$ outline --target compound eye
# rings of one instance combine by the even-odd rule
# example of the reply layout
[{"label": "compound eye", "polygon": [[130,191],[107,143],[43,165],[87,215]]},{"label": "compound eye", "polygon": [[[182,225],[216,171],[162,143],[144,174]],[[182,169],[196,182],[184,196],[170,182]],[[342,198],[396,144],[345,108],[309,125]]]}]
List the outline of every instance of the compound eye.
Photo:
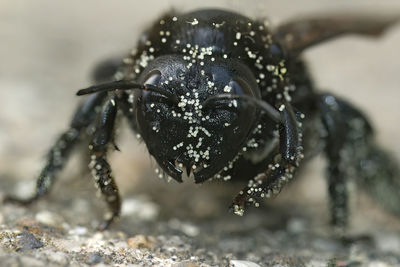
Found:
[{"label": "compound eye", "polygon": [[[148,73],[145,77],[143,84],[146,85],[151,85],[158,86],[160,82],[161,76],[161,72],[157,70],[152,70],[152,71]],[[144,100],[148,99],[148,97],[155,93],[153,93],[149,91],[143,91],[142,94]]]},{"label": "compound eye", "polygon": [[247,82],[240,78],[234,78],[229,84],[230,87],[232,88],[231,93],[238,95],[245,95],[254,96],[256,95],[254,91],[251,87]]},{"label": "compound eye", "polygon": [[144,80],[144,85],[149,84],[154,85],[158,85],[160,81],[161,77],[161,72],[157,70],[152,70],[154,71],[149,72],[146,76]]}]

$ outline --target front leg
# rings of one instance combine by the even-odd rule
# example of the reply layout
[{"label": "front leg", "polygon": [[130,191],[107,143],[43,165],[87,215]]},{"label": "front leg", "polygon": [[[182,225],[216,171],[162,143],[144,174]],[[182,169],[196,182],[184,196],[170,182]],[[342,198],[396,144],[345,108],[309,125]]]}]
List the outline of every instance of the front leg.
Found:
[{"label": "front leg", "polygon": [[3,201],[7,203],[14,203],[23,205],[27,205],[32,203],[36,201],[47,194],[48,194],[53,185],[60,170],[63,168],[69,157],[73,148],[78,141],[80,134],[78,129],[74,128],[70,128],[60,136],[49,152],[48,152],[46,165],[42,170],[39,175],[36,182],[36,189],[34,194],[28,198],[20,198],[13,196],[6,196]]},{"label": "front leg", "polygon": [[55,182],[60,171],[62,170],[70,156],[72,151],[75,146],[82,138],[83,132],[88,130],[95,119],[97,114],[97,107],[100,107],[106,95],[105,93],[98,93],[89,96],[81,106],[77,109],[70,125],[70,128],[61,135],[48,153],[45,167],[42,170],[37,180],[35,193],[31,197],[23,199],[12,196],[6,196],[3,202],[10,202],[25,205],[29,204],[47,195]]},{"label": "front leg", "polygon": [[121,206],[121,202],[117,186],[111,172],[111,168],[107,160],[107,154],[108,146],[113,140],[113,132],[115,120],[117,112],[117,105],[116,98],[113,96],[108,99],[105,104],[99,118],[91,145],[89,146],[91,159],[89,166],[96,183],[96,187],[100,189],[101,193],[104,197],[110,211],[110,212],[105,215],[105,221],[99,226],[99,230],[106,230],[116,217],[117,218],[120,214]]},{"label": "front leg", "polygon": [[[269,165],[268,166],[267,170],[259,174],[254,178],[249,181],[247,186],[241,190],[239,194],[235,198],[230,208],[235,214],[242,216],[244,212],[245,206],[252,204],[257,207],[260,205],[257,201],[257,198],[269,198],[274,194],[278,194],[281,190],[284,185],[292,178],[294,173],[297,168],[289,163],[284,163],[280,161]],[[280,153],[275,154],[275,158],[279,158]]]},{"label": "front leg", "polygon": [[245,206],[249,204],[253,204],[257,207],[259,204],[256,198],[265,197],[269,197],[273,194],[279,193],[284,185],[292,178],[298,166],[300,161],[303,157],[302,152],[302,136],[300,119],[302,115],[300,113],[297,119],[289,103],[285,103],[280,106],[281,123],[279,124],[280,142],[280,146],[275,151],[270,160],[271,163],[268,165],[267,170],[259,174],[253,179],[249,180],[248,184],[237,196],[234,200],[231,208],[236,215],[243,215]]}]

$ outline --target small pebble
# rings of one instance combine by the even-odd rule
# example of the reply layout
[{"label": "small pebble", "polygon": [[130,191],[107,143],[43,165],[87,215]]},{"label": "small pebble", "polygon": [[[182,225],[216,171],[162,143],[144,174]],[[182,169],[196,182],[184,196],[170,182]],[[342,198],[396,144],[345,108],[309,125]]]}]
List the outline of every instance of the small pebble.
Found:
[{"label": "small pebble", "polygon": [[186,223],[182,223],[181,226],[181,231],[188,236],[194,237],[198,235],[199,235],[200,231],[198,227],[192,224]]},{"label": "small pebble", "polygon": [[121,216],[131,216],[136,218],[134,219],[139,219],[147,221],[154,220],[155,220],[159,213],[159,208],[156,204],[144,199],[130,198],[125,200],[124,201],[122,207]]},{"label": "small pebble", "polygon": [[17,183],[16,186],[14,194],[18,197],[24,198],[25,197],[33,194],[33,188],[35,188],[36,184],[36,182],[33,178],[32,180],[24,180]]},{"label": "small pebble", "polygon": [[189,262],[179,262],[172,265],[172,267],[197,267],[200,266],[192,262],[187,261]]},{"label": "small pebble", "polygon": [[233,267],[261,267],[261,266],[253,262],[240,260],[231,260],[230,263]]},{"label": "small pebble", "polygon": [[22,257],[18,259],[18,263],[11,266],[34,266],[32,267],[44,266],[43,261],[42,261],[39,259],[35,259],[34,257],[28,256],[22,256]]},{"label": "small pebble", "polygon": [[96,240],[103,240],[104,236],[104,234],[100,232],[96,232],[93,236],[93,239]]},{"label": "small pebble", "polygon": [[43,247],[43,243],[32,234],[30,233],[25,232],[20,234],[17,236],[18,242],[17,240],[18,247],[18,251],[25,251],[39,248]]},{"label": "small pebble", "polygon": [[379,233],[381,234],[375,236],[375,240],[377,248],[382,251],[389,253],[398,253],[400,250],[400,240],[398,236],[386,233]]},{"label": "small pebble", "polygon": [[306,229],[306,225],[305,221],[299,218],[294,218],[290,220],[289,221],[287,224],[287,230],[292,233],[297,234],[304,232]]},{"label": "small pebble", "polygon": [[76,226],[76,227],[70,230],[69,233],[73,235],[73,234],[81,236],[81,235],[85,235],[87,232],[88,231],[86,227],[80,226]]},{"label": "small pebble", "polygon": [[87,263],[91,265],[93,264],[97,264],[103,262],[103,256],[99,253],[90,253],[88,256],[88,258]]},{"label": "small pebble", "polygon": [[155,244],[155,240],[153,237],[141,235],[137,235],[128,239],[128,243],[129,247],[137,249],[142,249],[144,248],[149,249],[153,249]]},{"label": "small pebble", "polygon": [[63,221],[64,221],[60,216],[49,211],[44,211],[41,211],[36,214],[35,219],[39,222],[43,224],[49,225],[55,227],[60,226]]},{"label": "small pebble", "polygon": [[57,266],[68,266],[69,261],[67,253],[60,251],[55,251],[51,249],[47,250],[42,250],[41,252],[48,258],[50,262],[55,263],[57,263]]},{"label": "small pebble", "polygon": [[194,237],[195,236],[199,235],[200,231],[198,227],[190,223],[188,223],[182,222],[176,219],[173,219],[169,221],[169,227],[175,230],[176,230],[180,231],[188,236]]}]

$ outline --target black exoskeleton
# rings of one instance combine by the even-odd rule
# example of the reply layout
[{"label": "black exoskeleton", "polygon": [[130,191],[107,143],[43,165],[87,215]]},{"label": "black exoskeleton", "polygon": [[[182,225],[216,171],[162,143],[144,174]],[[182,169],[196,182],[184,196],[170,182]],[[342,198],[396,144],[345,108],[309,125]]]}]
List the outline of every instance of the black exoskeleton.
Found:
[{"label": "black exoskeleton", "polygon": [[144,141],[149,151],[162,170],[160,174],[181,182],[184,168],[188,176],[192,174],[197,184],[210,179],[237,180],[247,181],[247,186],[236,196],[231,207],[234,213],[241,215],[248,204],[259,205],[258,199],[276,194],[293,176],[304,158],[323,151],[328,160],[328,180],[333,225],[346,226],[348,213],[346,182],[353,176],[381,199],[388,192],[391,196],[385,205],[400,214],[400,210],[394,203],[400,199],[396,190],[400,189],[398,169],[387,154],[376,146],[372,138],[372,129],[366,118],[353,106],[330,94],[316,92],[306,68],[300,56],[304,50],[323,41],[349,33],[380,36],[396,19],[341,16],[303,19],[272,28],[267,24],[230,12],[219,10],[201,10],[185,14],[169,14],[161,18],[141,37],[137,47],[119,66],[112,62],[99,68],[95,75],[97,81],[102,83],[79,91],[78,95],[91,94],[78,109],[68,129],[58,140],[49,153],[47,164],[38,178],[36,194],[32,198],[24,200],[8,198],[13,201],[28,203],[47,194],[69,156],[72,147],[87,135],[91,137],[90,149],[91,161],[89,165],[97,185],[105,198],[111,212],[101,228],[105,229],[120,214],[121,200],[106,157],[110,147],[115,147],[113,136],[118,110],[127,118],[132,128]]}]

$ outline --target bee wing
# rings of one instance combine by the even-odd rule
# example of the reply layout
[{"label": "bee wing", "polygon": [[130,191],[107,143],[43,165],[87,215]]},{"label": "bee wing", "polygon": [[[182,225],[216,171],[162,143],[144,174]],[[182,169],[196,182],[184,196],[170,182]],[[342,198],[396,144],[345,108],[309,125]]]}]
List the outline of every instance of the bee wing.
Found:
[{"label": "bee wing", "polygon": [[294,20],[279,26],[275,32],[275,36],[286,50],[286,51],[292,55],[298,55],[304,50],[316,44],[346,34],[356,34],[374,37],[379,37],[391,26],[400,21],[400,15],[392,16],[363,15],[339,14],[334,15],[328,15],[321,17],[311,17]]}]

